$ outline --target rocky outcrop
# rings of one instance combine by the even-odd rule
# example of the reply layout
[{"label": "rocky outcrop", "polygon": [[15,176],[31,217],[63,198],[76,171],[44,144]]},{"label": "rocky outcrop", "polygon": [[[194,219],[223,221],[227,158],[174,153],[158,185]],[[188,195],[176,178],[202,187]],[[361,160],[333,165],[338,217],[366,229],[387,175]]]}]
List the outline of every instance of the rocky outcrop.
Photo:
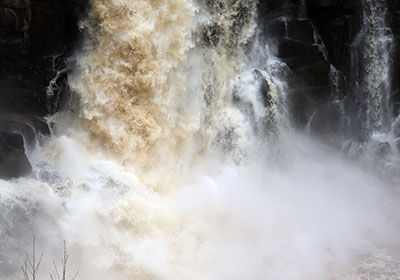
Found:
[{"label": "rocky outcrop", "polygon": [[[15,118],[10,116],[20,115],[27,126],[33,126],[31,130],[44,130],[34,126],[38,124],[37,120],[55,112],[59,109],[68,94],[67,76],[68,68],[66,60],[79,40],[78,18],[84,14],[87,4],[87,0],[0,0],[0,110],[3,114],[0,120],[0,133],[2,137],[0,143],[0,177],[10,177],[16,176],[28,170],[29,161],[23,155],[24,148],[22,139],[29,137],[29,130],[14,129]],[[21,167],[17,166],[19,161]]]}]

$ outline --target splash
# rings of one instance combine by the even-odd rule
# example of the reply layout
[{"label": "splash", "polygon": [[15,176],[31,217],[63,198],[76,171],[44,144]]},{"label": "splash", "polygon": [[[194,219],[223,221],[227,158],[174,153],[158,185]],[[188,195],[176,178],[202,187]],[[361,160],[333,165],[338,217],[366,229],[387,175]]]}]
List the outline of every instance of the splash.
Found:
[{"label": "splash", "polygon": [[[380,275],[386,279],[396,279],[400,257],[398,237],[400,230],[398,191],[354,166],[324,146],[297,135],[295,140],[289,140],[286,144],[288,156],[284,162],[261,162],[238,168],[233,162],[207,157],[192,169],[183,186],[168,194],[160,194],[145,185],[132,173],[123,170],[118,162],[89,157],[87,148],[67,137],[54,138],[51,143],[53,154],[35,154],[36,162],[52,162],[46,166],[41,166],[37,179],[22,179],[12,182],[3,182],[1,200],[6,210],[1,217],[17,235],[3,233],[2,247],[8,267],[18,267],[20,241],[29,246],[31,233],[36,232],[38,247],[46,253],[41,272],[44,279],[51,267],[51,260],[57,258],[62,249],[59,240],[65,239],[69,241],[70,271],[80,270],[80,279],[227,279],[352,279],[356,277]],[[62,149],[62,153],[53,153]],[[57,156],[49,160],[50,155]]]},{"label": "splash", "polygon": [[[75,93],[69,108],[79,114],[59,113],[54,119],[59,129],[45,144],[28,153],[33,169],[32,177],[0,182],[0,221],[1,225],[0,264],[3,280],[15,279],[32,235],[36,234],[38,251],[45,251],[39,279],[45,279],[62,250],[62,240],[68,240],[71,271],[80,270],[79,279],[95,280],[230,279],[349,279],[378,274],[387,280],[398,275],[400,222],[399,193],[394,186],[371,175],[326,147],[290,130],[279,118],[285,116],[283,87],[274,74],[274,68],[278,63],[259,42],[255,33],[256,2],[248,0],[239,1],[225,0],[195,2],[187,0],[92,0],[93,9],[86,24],[90,38],[84,52],[75,58],[79,66],[69,79]],[[277,148],[284,153],[274,153]]]}]

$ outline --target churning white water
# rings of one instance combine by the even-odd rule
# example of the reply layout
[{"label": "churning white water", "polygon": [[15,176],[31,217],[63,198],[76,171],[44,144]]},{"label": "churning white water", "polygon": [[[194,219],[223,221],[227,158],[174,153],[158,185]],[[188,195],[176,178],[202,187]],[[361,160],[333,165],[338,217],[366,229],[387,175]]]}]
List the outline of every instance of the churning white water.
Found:
[{"label": "churning white water", "polygon": [[[261,160],[244,167],[236,167],[232,161],[205,157],[193,166],[174,191],[164,194],[157,193],[139,181],[137,177],[114,161],[88,154],[87,148],[68,137],[62,136],[51,140],[49,154],[43,157],[52,164],[40,167],[41,180],[28,178],[2,184],[2,221],[6,221],[9,232],[2,232],[2,253],[3,267],[18,267],[23,257],[19,254],[20,246],[28,249],[33,232],[38,237],[38,250],[45,252],[45,259],[41,269],[41,278],[46,278],[50,269],[48,262],[59,258],[62,248],[61,240],[68,239],[70,258],[70,272],[80,269],[79,279],[399,279],[399,235],[400,231],[398,191],[359,169],[325,147],[296,135],[296,140],[288,140],[286,157],[280,161],[270,162]],[[16,275],[12,273],[4,279],[15,279]]]},{"label": "churning white water", "polygon": [[[274,60],[266,51],[244,53],[254,39],[256,6],[253,1],[224,0],[195,2],[188,0],[92,0],[93,8],[86,25],[90,34],[86,49],[76,57],[76,69],[70,80],[74,93],[68,109],[53,118],[58,131],[43,145],[28,153],[34,169],[30,177],[0,182],[0,261],[1,279],[18,279],[25,251],[30,251],[33,234],[37,241],[37,253],[45,252],[38,279],[47,279],[53,262],[62,256],[62,240],[66,240],[70,257],[68,271],[70,278],[79,270],[78,279],[92,280],[177,279],[400,279],[400,195],[396,185],[362,169],[359,162],[347,160],[346,156],[289,128],[285,106],[284,88],[272,71]],[[262,83],[269,88],[268,94],[259,90]],[[264,50],[264,45],[251,46]]]}]

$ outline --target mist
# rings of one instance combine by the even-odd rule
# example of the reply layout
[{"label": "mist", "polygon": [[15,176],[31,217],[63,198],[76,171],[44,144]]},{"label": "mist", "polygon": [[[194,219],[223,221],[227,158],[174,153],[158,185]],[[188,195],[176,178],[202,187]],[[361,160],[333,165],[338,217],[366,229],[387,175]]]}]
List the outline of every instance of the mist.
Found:
[{"label": "mist", "polygon": [[[224,0],[200,2],[187,0],[145,1],[122,0],[118,1],[93,0],[89,15],[82,23],[86,36],[84,46],[69,59],[72,69],[68,77],[71,95],[64,109],[46,120],[52,128],[51,135],[25,150],[33,171],[25,177],[0,181],[0,266],[2,280],[14,280],[21,276],[20,267],[31,253],[35,237],[37,254],[44,253],[37,280],[47,278],[62,255],[65,239],[69,257],[67,279],[79,271],[78,278],[87,280],[236,279],[315,280],[328,279],[400,279],[400,195],[396,176],[383,172],[385,159],[396,159],[396,151],[389,150],[386,157],[375,160],[376,134],[391,134],[380,129],[391,115],[380,116],[388,100],[378,97],[379,91],[373,86],[372,98],[366,113],[368,124],[359,124],[364,143],[355,142],[355,137],[343,140],[344,134],[322,136],[309,128],[295,126],[287,81],[288,68],[274,53],[275,46],[257,28],[257,2]],[[349,143],[364,149],[358,156],[345,146]],[[374,75],[373,85],[382,84],[381,76]]]}]

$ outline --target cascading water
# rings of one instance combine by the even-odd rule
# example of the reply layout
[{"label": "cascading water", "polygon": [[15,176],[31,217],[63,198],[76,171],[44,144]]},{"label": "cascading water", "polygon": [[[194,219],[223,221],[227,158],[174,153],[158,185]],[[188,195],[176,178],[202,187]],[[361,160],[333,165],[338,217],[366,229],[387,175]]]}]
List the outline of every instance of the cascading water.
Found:
[{"label": "cascading water", "polygon": [[[79,270],[78,279],[92,280],[173,279],[344,279],[400,279],[400,211],[398,189],[368,174],[327,147],[291,130],[286,119],[284,88],[274,72],[277,62],[255,36],[256,22],[256,2],[249,0],[192,1],[188,0],[92,0],[92,13],[85,24],[90,37],[83,52],[74,59],[77,65],[69,80],[75,92],[66,111],[58,113],[53,120],[58,130],[45,144],[28,153],[34,172],[30,177],[0,182],[0,263],[1,279],[18,279],[25,252],[29,250],[32,238],[36,234],[38,253],[45,251],[38,279],[46,279],[53,260],[59,258],[63,240],[67,240],[70,257],[69,271]],[[274,153],[277,148],[285,153]]]},{"label": "cascading water", "polygon": [[355,55],[354,54],[355,61],[354,66],[356,74],[354,78],[360,106],[359,118],[361,123],[361,128],[365,139],[374,134],[389,133],[393,116],[390,100],[391,98],[391,60],[394,38],[388,23],[388,13],[386,1],[363,0],[362,5],[363,9],[362,14],[362,25],[361,30],[354,43]]},{"label": "cascading water", "polygon": [[391,75],[395,41],[389,22],[388,1],[384,1],[362,0],[361,28],[353,44],[353,57],[352,66],[354,75],[352,76],[353,89],[358,105],[357,111],[358,115],[355,120],[356,141],[350,144],[350,152],[359,156],[364,157],[367,161],[372,162],[372,169],[379,169],[378,173],[389,174],[397,174],[400,166],[399,153],[397,144],[396,125],[396,117],[394,114],[392,103],[392,79]]}]

